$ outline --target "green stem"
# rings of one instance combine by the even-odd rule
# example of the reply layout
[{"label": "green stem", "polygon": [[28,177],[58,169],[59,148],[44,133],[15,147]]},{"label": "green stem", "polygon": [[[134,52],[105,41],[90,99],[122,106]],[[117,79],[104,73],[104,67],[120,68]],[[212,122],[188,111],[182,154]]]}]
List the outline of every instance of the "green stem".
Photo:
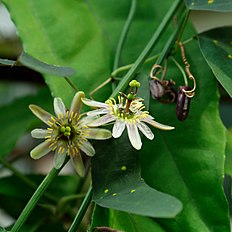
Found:
[{"label": "green stem", "polygon": [[134,76],[143,64],[146,58],[152,50],[158,41],[160,37],[163,33],[168,24],[177,10],[179,6],[182,2],[182,0],[176,0],[169,10],[158,28],[155,32],[150,40],[140,55],[137,59],[134,64],[125,76],[121,81],[112,94],[111,97],[116,97],[119,91],[123,91],[127,86],[129,82]]},{"label": "green stem", "polygon": [[[182,24],[185,22],[186,23],[185,19],[187,18],[185,16],[180,22],[179,27],[176,28],[176,29],[170,37],[169,39],[165,45],[165,46],[160,54],[160,55],[156,62],[157,65],[161,65],[166,57],[168,56],[171,50],[171,49],[176,41],[177,38],[180,38],[180,31],[184,32],[183,31],[183,29],[181,28],[185,27],[185,24]],[[156,69],[154,69],[153,72],[154,74],[156,71]]]},{"label": "green stem", "polygon": [[185,73],[185,72],[181,66],[176,60],[173,56],[170,57],[171,59],[175,64],[178,68],[182,74],[183,78],[184,78],[185,86],[188,86],[188,82],[187,77]]},{"label": "green stem", "polygon": [[68,157],[65,162],[60,169],[57,169],[53,168],[47,175],[39,186],[34,193],[21,213],[19,217],[16,221],[11,230],[11,232],[15,232],[19,231],[28,218],[34,208],[44,192],[50,184],[58,174],[69,159]]},{"label": "green stem", "polygon": [[86,212],[91,201],[92,195],[92,187],[91,185],[87,193],[86,194],[84,199],[74,220],[68,231],[69,232],[76,232]]},{"label": "green stem", "polygon": [[[111,73],[111,77],[115,77],[118,76],[119,73],[129,70],[134,64],[127,64],[129,65],[122,66],[117,69]],[[147,63],[151,62],[155,60],[159,57],[159,54],[157,54],[155,55],[150,57],[145,60],[144,64]]]},{"label": "green stem", "polygon": [[78,89],[69,78],[65,77],[64,78],[68,83],[74,90],[76,92],[80,91]]},{"label": "green stem", "polygon": [[120,55],[121,57],[121,52],[123,48],[127,35],[133,19],[136,8],[137,0],[131,0],[131,5],[129,13],[123,29],[117,46],[115,57],[114,61],[113,70],[117,69],[119,65]]}]

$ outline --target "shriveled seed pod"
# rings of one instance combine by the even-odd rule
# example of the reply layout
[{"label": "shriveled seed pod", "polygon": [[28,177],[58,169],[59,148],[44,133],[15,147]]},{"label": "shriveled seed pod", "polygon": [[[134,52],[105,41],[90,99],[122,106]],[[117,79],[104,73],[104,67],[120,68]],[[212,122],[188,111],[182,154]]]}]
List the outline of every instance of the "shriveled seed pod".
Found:
[{"label": "shriveled seed pod", "polygon": [[179,86],[178,91],[177,99],[176,110],[176,115],[179,120],[182,121],[186,119],[188,115],[190,106],[190,102],[191,98],[187,97],[183,90],[188,90],[192,89],[188,86]]},{"label": "shriveled seed pod", "polygon": [[150,89],[151,95],[153,99],[157,99],[161,98],[164,94],[164,88],[160,82],[160,81],[152,79],[149,83],[150,83]]}]

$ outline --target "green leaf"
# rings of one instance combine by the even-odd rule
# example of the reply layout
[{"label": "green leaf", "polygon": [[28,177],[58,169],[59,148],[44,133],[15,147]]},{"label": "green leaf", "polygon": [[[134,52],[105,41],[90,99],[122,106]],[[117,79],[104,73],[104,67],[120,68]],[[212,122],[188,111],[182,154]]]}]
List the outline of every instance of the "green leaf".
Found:
[{"label": "green leaf", "polygon": [[[0,156],[5,157],[8,155],[15,145],[20,136],[24,134],[33,123],[40,122],[30,111],[28,107],[29,104],[38,104],[42,107],[50,109],[52,105],[48,90],[44,89],[36,96],[28,96],[20,98],[14,101],[8,105],[0,107],[1,114],[0,115],[1,126],[0,135],[0,141],[5,141],[0,144],[0,149],[1,151]],[[43,100],[46,99],[46,101]]]},{"label": "green leaf", "polygon": [[67,67],[57,66],[49,64],[47,64],[41,61],[36,59],[28,54],[24,52],[22,52],[19,57],[18,60],[21,64],[34,70],[39,72],[57,76],[66,77],[72,76],[74,74],[74,70],[71,68]]},{"label": "green leaf", "polygon": [[231,130],[227,130],[226,133],[226,144],[225,157],[226,155],[225,164],[225,174],[232,176],[232,132]]},{"label": "green leaf", "polygon": [[206,1],[198,0],[185,0],[185,2],[187,6],[190,10],[206,10],[210,11],[227,12],[232,12],[232,2],[229,0],[204,0]]},{"label": "green leaf", "polygon": [[118,139],[113,139],[99,143],[102,145],[98,148],[97,152],[92,161],[93,190],[94,194],[93,199],[100,206],[146,216],[168,218],[176,216],[180,211],[182,207],[180,201],[173,197],[164,193],[158,191],[150,187],[141,179],[139,166],[138,153],[129,143],[126,132],[124,132],[123,136]]},{"label": "green leaf", "polygon": [[[141,155],[142,161],[142,175],[149,185],[161,191],[174,195],[183,202],[183,211],[173,220],[157,220],[166,231],[178,232],[183,230],[189,232],[202,231],[200,232],[218,231],[229,232],[230,228],[229,215],[227,202],[225,198],[222,186],[224,171],[225,129],[219,116],[218,108],[219,96],[217,90],[217,84],[205,62],[197,48],[196,43],[185,45],[186,49],[186,56],[191,66],[191,71],[196,78],[197,82],[197,87],[195,96],[191,101],[191,106],[188,118],[182,122],[177,120],[175,114],[175,104],[172,105],[162,104],[153,100],[150,104],[150,113],[155,117],[157,121],[166,124],[175,126],[175,130],[169,132],[154,130],[155,138],[152,142],[145,140]],[[169,74],[166,78],[178,77],[178,79],[174,79],[179,85],[183,85],[183,81],[177,68],[169,65]]]},{"label": "green leaf", "polygon": [[126,212],[117,211],[110,209],[107,214],[105,213],[106,209],[97,206],[95,210],[94,211],[94,221],[91,226],[91,230],[95,227],[101,227],[105,226],[108,227],[122,231],[130,232],[147,231],[161,232],[165,232],[165,230],[158,224],[152,219],[147,217],[142,217],[142,216],[125,213]]},{"label": "green leaf", "polygon": [[[108,45],[92,13],[84,1],[73,1],[68,3],[61,0],[52,0],[48,2],[47,0],[35,1],[31,1],[23,0],[19,2],[12,0],[3,0],[9,11],[12,18],[16,25],[18,33],[23,43],[24,51],[37,59],[50,64],[54,64],[71,67],[77,72],[72,78],[72,82],[82,91],[87,92],[94,89],[102,82],[108,78],[110,71],[110,61]],[[58,96],[62,98],[66,104],[70,104],[74,91],[66,81],[65,79],[51,76],[51,75],[44,75],[46,82],[51,90],[53,96]],[[109,93],[105,87],[106,93],[99,96],[105,100]]]},{"label": "green leaf", "polygon": [[225,27],[223,28],[219,28],[208,31],[203,33],[199,35],[199,44],[203,55],[214,74],[217,79],[225,89],[232,98],[232,79],[231,75],[232,71],[232,46],[231,41],[232,31],[232,27]]}]

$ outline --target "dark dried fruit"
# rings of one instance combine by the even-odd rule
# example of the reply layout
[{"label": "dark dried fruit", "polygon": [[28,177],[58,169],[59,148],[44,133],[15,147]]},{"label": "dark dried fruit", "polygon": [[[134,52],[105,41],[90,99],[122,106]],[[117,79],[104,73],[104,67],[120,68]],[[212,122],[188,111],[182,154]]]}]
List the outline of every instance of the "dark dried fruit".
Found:
[{"label": "dark dried fruit", "polygon": [[190,106],[190,102],[191,98],[187,97],[183,90],[190,90],[190,87],[188,86],[179,86],[178,91],[177,99],[176,110],[176,115],[179,120],[182,121],[186,119],[188,115]]},{"label": "dark dried fruit", "polygon": [[164,94],[164,87],[163,87],[161,82],[157,80],[152,79],[150,82],[150,89],[151,95],[153,99],[157,99],[161,98]]}]

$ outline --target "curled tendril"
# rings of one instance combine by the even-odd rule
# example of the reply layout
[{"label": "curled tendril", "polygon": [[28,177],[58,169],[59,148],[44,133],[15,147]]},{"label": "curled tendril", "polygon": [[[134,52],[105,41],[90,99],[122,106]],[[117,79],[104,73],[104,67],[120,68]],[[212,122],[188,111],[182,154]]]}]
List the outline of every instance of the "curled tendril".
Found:
[{"label": "curled tendril", "polygon": [[183,90],[183,91],[187,97],[191,98],[194,97],[196,88],[196,81],[194,77],[195,76],[190,75],[189,78],[189,79],[193,81],[193,88],[190,90]]},{"label": "curled tendril", "polygon": [[190,64],[189,64],[185,55],[185,53],[184,46],[182,42],[179,42],[179,45],[181,52],[182,59],[185,65],[186,70],[186,74],[187,74],[190,80],[192,80],[194,85],[192,89],[190,90],[183,90],[183,91],[187,97],[191,98],[195,95],[196,85],[196,81],[194,77],[190,71]]}]

